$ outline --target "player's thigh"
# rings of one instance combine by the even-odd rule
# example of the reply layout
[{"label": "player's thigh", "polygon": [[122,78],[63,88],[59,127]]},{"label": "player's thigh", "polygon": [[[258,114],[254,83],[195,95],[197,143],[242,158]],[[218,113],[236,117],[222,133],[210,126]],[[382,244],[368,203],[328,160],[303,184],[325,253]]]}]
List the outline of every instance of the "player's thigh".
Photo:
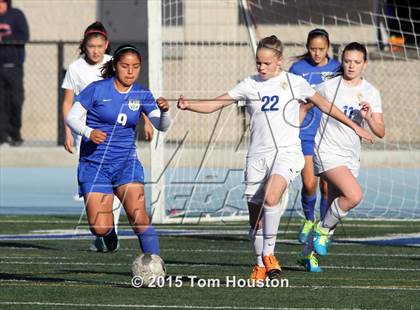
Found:
[{"label": "player's thigh", "polygon": [[330,170],[326,171],[322,174],[327,181],[330,187],[333,186],[342,193],[342,195],[348,198],[357,202],[361,200],[362,194],[361,188],[356,178],[348,167],[344,166],[340,166]]},{"label": "player's thigh", "polygon": [[284,176],[277,174],[272,174],[269,179],[266,186],[265,193],[265,203],[270,206],[273,206],[278,204],[279,203],[282,196],[288,185],[288,183]]},{"label": "player's thigh", "polygon": [[265,202],[269,205],[274,205],[278,204],[281,198],[287,187],[296,177],[300,175],[305,163],[303,154],[299,151],[290,150],[290,151],[278,154],[274,160],[270,165],[270,176],[267,182],[265,190]]},{"label": "player's thigh", "polygon": [[318,179],[319,178],[314,175],[314,171],[313,156],[305,155],[307,156],[304,156],[305,163],[304,167],[301,172],[303,187],[303,192],[308,195],[312,195],[316,193],[317,187]]},{"label": "player's thigh", "polygon": [[135,182],[119,186],[116,190],[116,194],[118,198],[122,203],[131,224],[134,225],[149,225],[149,218],[146,211],[144,189],[144,184]]},{"label": "player's thigh", "polygon": [[113,194],[109,194],[97,192],[90,192],[84,195],[86,208],[86,212],[88,219],[89,224],[94,231],[99,234],[105,234],[113,225],[113,216],[112,209],[114,196]]},{"label": "player's thigh", "polygon": [[269,167],[266,163],[266,158],[247,158],[246,168],[244,173],[245,185],[245,195],[247,199],[248,204],[255,205],[262,205],[264,201],[264,197],[265,185],[268,177],[269,171]]}]

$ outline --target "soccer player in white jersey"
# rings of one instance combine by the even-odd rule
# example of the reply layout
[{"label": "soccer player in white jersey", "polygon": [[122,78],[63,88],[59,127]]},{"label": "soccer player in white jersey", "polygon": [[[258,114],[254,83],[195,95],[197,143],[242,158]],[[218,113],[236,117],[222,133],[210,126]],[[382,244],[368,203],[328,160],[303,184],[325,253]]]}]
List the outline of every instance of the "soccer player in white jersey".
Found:
[{"label": "soccer player in white jersey", "polygon": [[347,118],[342,112],[321,96],[302,77],[282,71],[283,44],[275,35],[265,38],[260,41],[257,48],[256,63],[258,74],[250,76],[241,82],[228,92],[211,100],[195,101],[188,101],[182,95],[179,99],[178,104],[179,109],[203,113],[212,113],[240,100],[246,100],[246,108],[251,118],[250,123],[251,138],[248,150],[245,177],[246,188],[245,193],[248,203],[250,218],[250,239],[256,255],[256,263],[251,274],[251,279],[258,280],[264,280],[267,276],[272,279],[281,277],[281,267],[274,254],[276,238],[281,215],[284,210],[279,209],[282,196],[288,185],[300,172],[304,165],[304,161],[299,136],[299,113],[301,100],[310,100],[324,112],[328,113],[354,130],[362,138],[371,139],[371,134]]},{"label": "soccer player in white jersey", "polygon": [[[359,172],[360,164],[361,142],[358,136],[350,129],[324,114],[321,119],[320,125],[315,140],[315,152],[314,161],[315,173],[328,182],[328,192],[329,208],[324,217],[317,225],[315,232],[314,249],[320,255],[328,255],[329,235],[332,235],[337,224],[347,215],[350,210],[358,205],[362,198],[362,191],[357,179]],[[342,54],[342,75],[329,80],[319,85],[318,92],[332,102],[350,119],[361,126],[367,124],[373,134],[380,138],[385,136],[385,128],[379,91],[363,77],[363,73],[367,66],[367,50],[361,43],[353,42],[345,47]]]},{"label": "soccer player in white jersey", "polygon": [[[79,46],[80,52],[80,58],[70,64],[62,84],[64,90],[63,111],[63,118],[65,120],[73,104],[74,99],[86,86],[95,81],[102,79],[101,74],[101,67],[113,57],[108,54],[110,51],[110,45],[107,36],[107,31],[101,22],[94,22],[85,29],[84,36]],[[77,136],[75,144],[70,128],[65,123],[65,134],[64,147],[69,153],[73,153],[74,146],[78,154],[81,141],[81,136]],[[146,116],[142,114],[145,126],[145,135],[146,139],[151,139],[153,132],[153,127]],[[94,251],[105,252],[106,250],[102,237],[96,238],[91,248]],[[121,209],[119,200],[115,198],[113,209],[115,224],[117,228]],[[79,193],[74,196],[74,200],[79,200]],[[83,201],[82,197],[79,201]]]}]

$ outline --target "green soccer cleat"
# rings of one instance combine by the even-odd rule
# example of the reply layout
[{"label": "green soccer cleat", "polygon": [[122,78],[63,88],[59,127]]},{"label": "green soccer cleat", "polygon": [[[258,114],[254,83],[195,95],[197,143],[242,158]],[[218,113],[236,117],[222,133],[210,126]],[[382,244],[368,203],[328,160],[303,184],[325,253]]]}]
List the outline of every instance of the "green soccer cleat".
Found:
[{"label": "green soccer cleat", "polygon": [[315,252],[321,256],[326,256],[328,253],[328,247],[330,243],[329,233],[329,229],[321,227],[321,223],[318,223],[317,227],[316,225],[315,236],[313,242],[313,247],[314,245]]},{"label": "green soccer cleat", "polygon": [[302,244],[306,243],[311,232],[315,223],[315,222],[309,220],[305,220],[303,225],[298,235],[298,241]]},{"label": "green soccer cleat", "polygon": [[323,272],[323,270],[318,264],[318,260],[316,257],[314,252],[313,251],[309,254],[311,255],[304,256],[301,252],[298,256],[297,263],[302,266],[305,267],[306,271],[311,272]]}]

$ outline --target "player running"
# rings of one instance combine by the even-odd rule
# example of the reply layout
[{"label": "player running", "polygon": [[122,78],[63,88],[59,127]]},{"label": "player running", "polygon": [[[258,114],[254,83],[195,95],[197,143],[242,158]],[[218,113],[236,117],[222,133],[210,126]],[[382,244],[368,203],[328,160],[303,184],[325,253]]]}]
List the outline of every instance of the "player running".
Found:
[{"label": "player running", "polygon": [[[329,207],[323,219],[316,226],[314,242],[314,249],[320,255],[328,255],[329,235],[332,235],[338,222],[347,216],[348,212],[359,204],[362,198],[362,191],[357,179],[360,167],[361,142],[359,138],[352,130],[324,114],[321,119],[320,125],[315,140],[315,154],[314,159],[315,173],[328,182],[328,203]],[[362,76],[367,66],[367,51],[364,45],[353,41],[345,47],[342,54],[342,74],[321,84],[318,89],[320,94],[329,100],[334,102],[337,106],[347,117],[360,126],[367,124],[374,135],[380,138],[385,137],[385,128],[379,91]]]},{"label": "player running", "polygon": [[[302,151],[305,159],[305,164],[301,174],[302,179],[301,202],[305,220],[298,234],[298,241],[303,244],[307,242],[309,234],[311,235],[315,222],[315,206],[317,198],[317,191],[318,179],[314,174],[313,156],[314,154],[314,140],[317,132],[322,112],[316,107],[314,107],[307,112],[301,125],[299,136],[301,140]],[[291,65],[290,72],[301,76],[309,82],[313,88],[326,80],[335,76],[340,68],[340,63],[334,59],[329,57],[328,52],[330,45],[329,33],[323,29],[313,29],[308,34],[306,44],[307,53],[297,57],[298,61]],[[298,257],[298,263],[304,266],[307,271],[316,272],[323,271],[318,265],[318,261],[313,252],[313,250],[308,253],[304,253]],[[327,202],[327,183],[321,179],[319,185],[321,193],[320,206],[320,219],[323,218],[328,207]]]},{"label": "player running", "polygon": [[246,109],[250,116],[250,127],[251,135],[248,150],[245,177],[246,188],[245,193],[247,197],[250,217],[250,232],[251,242],[255,251],[257,262],[252,271],[251,278],[255,280],[264,280],[267,276],[272,279],[281,277],[281,267],[274,253],[278,228],[283,210],[280,207],[281,198],[289,183],[298,176],[304,165],[304,161],[299,136],[299,113],[301,100],[310,100],[323,111],[347,125],[359,136],[370,140],[372,135],[347,118],[343,113],[317,93],[302,77],[282,71],[283,45],[275,35],[265,38],[260,41],[257,48],[256,63],[258,74],[250,76],[226,93],[211,100],[195,101],[188,101],[182,95],[178,102],[179,109],[203,113],[212,113],[230,105],[235,101],[246,100]]},{"label": "player running", "polygon": [[105,64],[102,76],[104,80],[93,82],[88,86],[76,97],[76,101],[67,117],[67,123],[74,132],[83,136],[81,144],[78,172],[79,193],[84,197],[89,225],[93,235],[104,238],[104,243],[108,251],[112,252],[117,249],[118,243],[112,212],[112,205],[115,194],[124,206],[129,221],[139,239],[141,249],[145,252],[159,255],[159,244],[158,237],[146,213],[144,191],[144,177],[143,168],[136,155],[135,130],[142,112],[147,115],[155,128],[162,131],[166,131],[170,124],[169,105],[166,99],[162,98],[155,100],[150,90],[136,83],[141,67],[141,57],[139,52],[133,45],[122,45],[114,52],[113,59]]},{"label": "player running", "polygon": [[[79,46],[80,52],[80,58],[70,64],[62,84],[64,90],[63,111],[63,116],[65,121],[73,104],[75,95],[77,95],[87,86],[94,81],[102,79],[101,72],[101,67],[113,57],[109,55],[110,51],[110,46],[106,29],[101,22],[94,22],[85,29],[84,36]],[[81,141],[81,136],[77,136],[75,142],[71,131],[69,127],[65,124],[65,134],[64,147],[69,153],[73,153],[74,146],[78,154]],[[90,250],[101,252],[107,252],[102,236],[94,239],[94,242]],[[114,199],[113,206],[114,223],[116,231],[119,220],[121,208],[119,199]],[[151,139],[153,132],[153,128],[146,116],[142,114],[145,125],[145,135],[147,139]],[[74,200],[79,200],[79,195],[74,196]]]}]

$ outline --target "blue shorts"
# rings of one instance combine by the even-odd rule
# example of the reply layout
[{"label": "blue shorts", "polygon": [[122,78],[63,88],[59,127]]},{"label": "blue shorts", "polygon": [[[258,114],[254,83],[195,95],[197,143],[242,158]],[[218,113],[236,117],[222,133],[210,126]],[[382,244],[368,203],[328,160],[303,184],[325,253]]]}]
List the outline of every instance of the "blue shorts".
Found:
[{"label": "blue shorts", "polygon": [[314,154],[314,142],[313,138],[312,140],[306,139],[308,140],[301,140],[301,148],[304,156],[313,156]]},{"label": "blue shorts", "polygon": [[144,173],[142,165],[137,158],[125,161],[117,162],[110,164],[101,164],[93,162],[79,162],[78,171],[78,175],[79,195],[82,196],[90,192],[96,192],[108,194],[112,194],[116,188],[122,185],[135,182],[144,183]]}]

